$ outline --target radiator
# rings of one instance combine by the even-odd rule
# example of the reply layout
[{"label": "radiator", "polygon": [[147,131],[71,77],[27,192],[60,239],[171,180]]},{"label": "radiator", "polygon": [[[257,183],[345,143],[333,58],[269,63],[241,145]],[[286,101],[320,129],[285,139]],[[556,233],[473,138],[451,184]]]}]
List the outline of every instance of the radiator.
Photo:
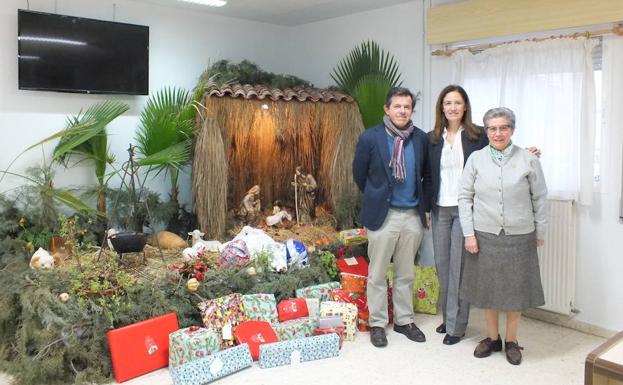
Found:
[{"label": "radiator", "polygon": [[541,277],[545,296],[545,305],[541,309],[563,314],[570,315],[574,308],[575,294],[576,252],[576,222],[575,203],[570,200],[549,200],[549,217],[548,228],[544,246],[538,248]]}]

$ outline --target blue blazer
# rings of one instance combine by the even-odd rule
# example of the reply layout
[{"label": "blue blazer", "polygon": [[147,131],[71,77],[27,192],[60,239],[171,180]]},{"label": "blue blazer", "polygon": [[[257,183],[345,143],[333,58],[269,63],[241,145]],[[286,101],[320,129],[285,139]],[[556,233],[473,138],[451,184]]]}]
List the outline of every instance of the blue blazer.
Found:
[{"label": "blue blazer", "polygon": [[[444,142],[442,137],[437,144],[432,142],[432,131],[428,133],[428,164],[431,169],[431,185],[425,189],[430,193],[426,195],[430,199],[427,203],[427,207],[431,209],[436,207],[440,188],[440,160]],[[476,126],[480,129],[480,136],[476,139],[470,139],[464,131],[461,138],[464,160],[464,165],[469,157],[473,152],[481,149],[488,145],[488,138],[483,127]]]},{"label": "blue blazer", "polygon": [[[384,125],[380,124],[365,131],[359,136],[352,167],[354,180],[363,196],[359,217],[359,221],[362,225],[371,230],[378,230],[382,225],[389,210],[392,193],[392,186],[395,182],[393,178],[389,167],[390,157],[386,132]],[[418,208],[423,225],[426,227],[425,212],[430,211],[426,203],[430,201],[424,186],[430,186],[430,167],[428,167],[428,139],[426,134],[420,129],[416,127],[408,140],[412,141],[415,153],[416,189],[419,201]]]}]

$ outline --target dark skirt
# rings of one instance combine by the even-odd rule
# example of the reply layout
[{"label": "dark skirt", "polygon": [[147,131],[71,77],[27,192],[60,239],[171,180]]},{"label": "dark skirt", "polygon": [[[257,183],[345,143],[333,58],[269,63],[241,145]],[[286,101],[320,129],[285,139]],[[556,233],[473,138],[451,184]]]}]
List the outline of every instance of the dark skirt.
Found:
[{"label": "dark skirt", "polygon": [[516,235],[506,235],[503,231],[498,235],[475,231],[480,251],[476,254],[467,253],[466,257],[461,286],[461,298],[480,308],[493,309],[504,311],[520,311],[539,306],[544,305],[544,296],[541,282],[536,243],[536,233]]}]

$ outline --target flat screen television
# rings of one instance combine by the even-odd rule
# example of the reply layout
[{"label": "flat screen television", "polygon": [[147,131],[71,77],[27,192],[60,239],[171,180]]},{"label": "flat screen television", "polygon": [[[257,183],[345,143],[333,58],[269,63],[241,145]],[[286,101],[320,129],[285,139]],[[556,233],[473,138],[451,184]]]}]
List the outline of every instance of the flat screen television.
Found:
[{"label": "flat screen television", "polygon": [[137,25],[23,10],[18,10],[18,87],[23,90],[39,90],[84,93],[148,95],[149,53],[149,27]]}]

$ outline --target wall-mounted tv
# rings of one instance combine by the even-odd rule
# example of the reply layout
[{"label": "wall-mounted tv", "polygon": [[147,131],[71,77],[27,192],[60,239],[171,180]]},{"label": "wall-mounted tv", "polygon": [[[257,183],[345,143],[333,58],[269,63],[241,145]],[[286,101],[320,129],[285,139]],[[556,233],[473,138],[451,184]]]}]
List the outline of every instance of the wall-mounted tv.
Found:
[{"label": "wall-mounted tv", "polygon": [[18,10],[18,53],[19,89],[84,93],[148,95],[149,51],[149,27],[137,25],[23,10]]}]

